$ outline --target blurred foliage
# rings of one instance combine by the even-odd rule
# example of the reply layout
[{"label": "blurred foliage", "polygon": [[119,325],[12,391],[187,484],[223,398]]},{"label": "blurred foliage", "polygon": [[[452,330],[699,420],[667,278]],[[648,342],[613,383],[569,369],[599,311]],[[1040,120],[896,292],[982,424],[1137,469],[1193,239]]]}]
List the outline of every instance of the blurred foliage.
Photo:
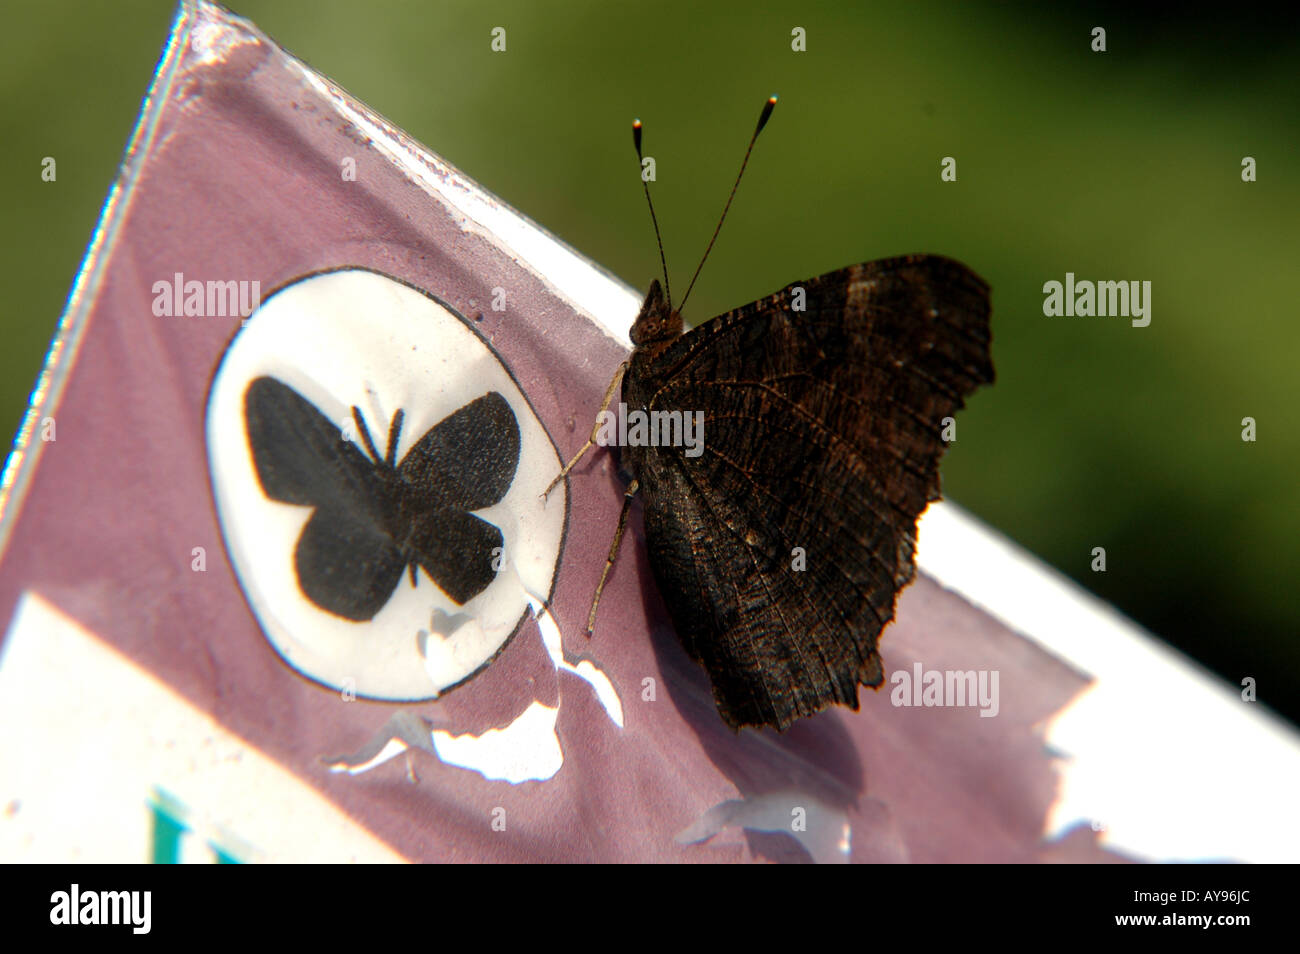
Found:
[{"label": "blurred foliage", "polygon": [[[672,274],[684,283],[710,234],[764,97],[782,97],[687,313],[696,322],[789,283],[858,261],[919,250],[947,254],[970,264],[993,286],[997,385],[973,399],[945,465],[945,493],[1231,681],[1256,676],[1262,702],[1300,718],[1300,654],[1295,635],[1300,516],[1289,485],[1300,463],[1295,361],[1300,352],[1296,291],[1300,196],[1299,32],[1269,19],[1135,16],[1127,5],[686,3],[248,2],[236,6],[267,33],[576,248],[641,288],[659,269],[630,143],[629,121],[639,115],[658,166],[656,201]],[[0,375],[0,428],[13,433],[152,73],[173,12],[167,0],[103,3],[8,5],[0,54],[6,234]],[[1144,330],[1117,319],[1044,318],[1042,284],[1070,271],[1080,278],[1151,280],[1154,317]],[[957,157],[958,182],[939,182],[940,157]],[[58,182],[40,181],[40,158],[58,158]],[[489,51],[491,27],[507,28],[507,53]],[[1108,572],[1089,572],[1092,547],[1107,548]],[[807,29],[807,53],[790,52],[791,27]],[[1240,181],[1244,155],[1258,159],[1258,182]],[[1258,419],[1258,442],[1241,442],[1242,417]],[[1091,52],[1090,30],[1106,27],[1108,52]]]}]

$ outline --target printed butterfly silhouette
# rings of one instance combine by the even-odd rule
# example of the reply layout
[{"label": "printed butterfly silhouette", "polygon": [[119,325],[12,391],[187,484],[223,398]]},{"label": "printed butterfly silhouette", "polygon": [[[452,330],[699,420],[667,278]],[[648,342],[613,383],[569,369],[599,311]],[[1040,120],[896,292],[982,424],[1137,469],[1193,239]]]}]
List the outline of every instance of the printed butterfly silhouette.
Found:
[{"label": "printed butterfly silhouette", "polygon": [[495,577],[493,549],[503,546],[501,530],[471,513],[501,501],[512,483],[519,459],[520,431],[513,412],[502,394],[490,391],[442,420],[424,435],[398,464],[394,462],[404,414],[399,408],[391,422],[385,456],[380,457],[357,406],[351,411],[369,458],[306,398],[279,380],[264,375],[251,382],[245,396],[245,418],[254,463],[263,491],[274,501],[315,507],[295,547],[295,567],[302,592],[319,608],[351,621],[369,621],[386,605],[406,569],[414,587],[419,566],[460,606],[484,590]]},{"label": "printed butterfly silhouette", "polygon": [[[971,270],[947,258],[919,255],[860,264],[788,286],[780,292],[710,320],[689,333],[656,279],[630,332],[635,349],[605,394],[606,407],[621,376],[627,412],[700,412],[703,420],[703,452],[688,456],[682,447],[631,445],[621,448],[623,466],[634,475],[587,626],[590,635],[601,588],[616,555],[632,494],[641,492],[649,563],[685,650],[707,669],[719,713],[730,726],[769,725],[781,729],[834,703],[858,709],[858,684],[877,688],[885,679],[877,639],[894,614],[898,593],[914,576],[916,520],[929,502],[940,498],[938,464],[946,445],[940,435],[948,419],[979,385],[992,382],[988,288]],[[765,106],[749,149],[772,112],[775,96]],[[639,121],[633,128],[640,156]]]}]

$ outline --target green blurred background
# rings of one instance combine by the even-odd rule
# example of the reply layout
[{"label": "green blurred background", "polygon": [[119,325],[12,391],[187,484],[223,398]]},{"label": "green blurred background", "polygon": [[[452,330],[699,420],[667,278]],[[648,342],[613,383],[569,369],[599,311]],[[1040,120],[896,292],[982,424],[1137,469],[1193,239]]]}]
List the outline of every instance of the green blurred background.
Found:
[{"label": "green blurred background", "polygon": [[[658,159],[656,201],[672,274],[684,284],[710,234],[764,97],[781,96],[720,240],[687,309],[696,322],[803,278],[863,260],[921,250],[954,256],[978,271],[993,286],[996,386],[974,397],[944,468],[946,494],[1232,682],[1256,676],[1261,701],[1300,720],[1300,652],[1296,639],[1300,511],[1291,494],[1300,459],[1296,401],[1300,228],[1300,34],[1292,15],[1251,12],[1214,20],[1185,5],[1171,21],[1120,4],[965,4],[301,2],[246,1],[234,9],[500,196],[630,283],[643,288],[659,269],[628,132],[634,115],[645,121],[647,152]],[[6,4],[0,45],[5,305],[0,320],[0,431],[13,435],[174,15],[171,0],[72,3]],[[1070,271],[1080,278],[1152,281],[1152,324],[1141,330],[1120,319],[1043,317],[1043,284]],[[957,158],[958,182],[940,182],[941,157]],[[41,182],[41,157],[57,158],[57,182]],[[489,31],[506,27],[507,52],[491,53]],[[1258,182],[1241,182],[1242,157],[1258,160]],[[1107,548],[1107,572],[1090,571],[1092,547]],[[1092,27],[1107,29],[1107,53],[1091,52]],[[1257,418],[1258,442],[1240,440],[1244,416]],[[807,53],[790,51],[794,26],[807,29]]]}]

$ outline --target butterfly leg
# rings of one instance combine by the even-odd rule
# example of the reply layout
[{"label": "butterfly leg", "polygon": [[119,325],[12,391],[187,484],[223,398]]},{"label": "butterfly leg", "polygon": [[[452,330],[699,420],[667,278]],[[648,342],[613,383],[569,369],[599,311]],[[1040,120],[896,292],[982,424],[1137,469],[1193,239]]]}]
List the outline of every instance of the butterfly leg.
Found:
[{"label": "butterfly leg", "polygon": [[568,462],[557,476],[548,486],[541,497],[545,499],[551,491],[568,473],[594,444],[600,429],[600,417],[609,407],[614,393],[621,382],[629,363],[625,360],[618,368],[605,393],[600,411],[587,441],[574,457]]},{"label": "butterfly leg", "polygon": [[597,609],[603,589],[621,544],[630,507],[634,496],[639,488],[639,482],[634,479],[627,488],[623,505],[613,541],[598,584],[594,595],[587,626],[586,635],[590,639],[593,634]]}]

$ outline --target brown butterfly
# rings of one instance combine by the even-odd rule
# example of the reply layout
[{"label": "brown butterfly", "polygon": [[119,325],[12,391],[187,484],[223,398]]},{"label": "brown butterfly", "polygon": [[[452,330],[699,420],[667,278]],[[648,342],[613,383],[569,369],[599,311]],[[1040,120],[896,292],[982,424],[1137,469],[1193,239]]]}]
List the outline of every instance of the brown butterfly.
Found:
[{"label": "brown butterfly", "polygon": [[[945,422],[979,385],[992,382],[988,286],[964,265],[942,257],[919,254],[856,265],[788,286],[775,294],[714,318],[689,332],[656,279],[630,332],[635,351],[620,371],[627,412],[699,414],[703,429],[700,449],[628,442],[621,456],[633,479],[589,621],[590,634],[600,593],[617,550],[632,495],[641,492],[650,564],[683,646],[708,671],[717,708],[727,724],[785,727],[834,703],[858,709],[858,684],[877,688],[885,679],[877,640],[893,617],[899,591],[914,577],[916,519],[937,498]],[[775,96],[765,105],[740,171],[775,104]],[[639,121],[633,128],[639,156],[642,141]],[[607,407],[619,379],[617,375],[604,399]]]}]

